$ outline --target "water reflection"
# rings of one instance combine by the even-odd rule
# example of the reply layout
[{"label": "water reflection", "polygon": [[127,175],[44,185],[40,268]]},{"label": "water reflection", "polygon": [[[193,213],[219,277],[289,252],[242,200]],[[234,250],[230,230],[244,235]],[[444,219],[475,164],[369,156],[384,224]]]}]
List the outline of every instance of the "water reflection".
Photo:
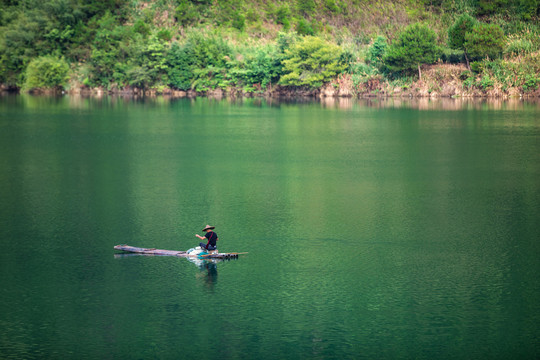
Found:
[{"label": "water reflection", "polygon": [[[0,99],[0,227],[2,278],[0,349],[1,358],[50,358],[72,349],[72,358],[200,358],[202,348],[192,345],[212,331],[214,346],[203,349],[207,359],[264,358],[360,358],[538,358],[540,313],[538,275],[539,237],[539,136],[538,103],[517,101],[385,99],[290,102],[262,99],[227,100],[146,98],[130,102],[123,98],[43,98],[25,96]],[[114,244],[127,243],[183,249],[193,246],[193,223],[222,223],[222,244],[235,251],[253,250],[251,258],[232,264],[187,259],[131,258],[134,254],[111,255]],[[219,314],[194,310],[208,293],[210,302],[219,304]],[[462,111],[416,111],[454,106]]]},{"label": "water reflection", "polygon": [[323,107],[332,108],[347,109],[347,110],[352,108],[356,100],[352,98],[348,97],[324,97],[320,99],[321,104]]},{"label": "water reflection", "polygon": [[22,101],[27,108],[40,108],[46,104],[56,103],[57,106],[73,109],[85,109],[93,108],[98,104],[104,106],[123,106],[135,103],[142,103],[153,106],[167,106],[177,102],[184,102],[192,104],[213,104],[244,105],[258,107],[279,107],[284,105],[319,104],[324,108],[351,110],[357,107],[368,107],[382,109],[448,110],[521,110],[525,107],[540,107],[540,99],[534,98],[465,98],[393,97],[387,98],[377,97],[363,98],[341,97],[323,97],[319,98],[311,97],[286,98],[264,97],[190,97],[180,98],[166,95],[160,96],[106,95],[96,96],[80,94],[76,95],[57,96],[43,95],[1,95],[4,99],[9,98],[15,101]]},{"label": "water reflection", "polygon": [[200,272],[196,277],[201,280],[205,286],[212,289],[217,282],[218,274],[217,267],[217,263],[223,260],[211,259],[187,258],[187,260],[194,264],[199,268]]},{"label": "water reflection", "polygon": [[[217,264],[226,260],[222,259],[206,259],[194,258],[186,257],[185,259],[194,264],[200,271],[196,276],[197,278],[201,280],[206,287],[211,288],[217,283],[218,273]],[[114,256],[115,259],[120,259],[124,258],[141,256],[146,257],[154,257],[171,256],[169,255],[150,254],[136,253],[115,253]],[[228,262],[232,259],[227,259]]]},{"label": "water reflection", "polygon": [[[427,110],[443,110],[448,111],[471,110],[521,110],[527,106],[538,107],[540,103],[537,99],[507,98],[434,98],[368,98],[364,99],[350,100],[357,105],[382,109],[404,109]],[[345,109],[350,108],[350,103],[346,101],[338,101],[325,99],[324,102],[331,102],[336,108]]]}]

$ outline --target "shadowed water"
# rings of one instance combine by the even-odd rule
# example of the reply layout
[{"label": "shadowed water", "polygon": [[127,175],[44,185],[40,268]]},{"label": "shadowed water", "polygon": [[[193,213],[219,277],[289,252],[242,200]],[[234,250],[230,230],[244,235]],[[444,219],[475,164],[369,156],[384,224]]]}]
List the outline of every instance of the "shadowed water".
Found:
[{"label": "shadowed water", "polygon": [[[325,99],[321,102],[248,99],[235,101],[204,99],[143,99],[0,96],[0,290],[0,358],[158,359],[411,359],[538,359],[540,355],[540,280],[540,105],[521,101],[411,100],[379,100]],[[217,226],[219,251],[250,252],[236,260],[196,262],[177,257],[116,255],[113,246],[119,244],[184,251],[199,244],[195,236],[207,223]]]}]

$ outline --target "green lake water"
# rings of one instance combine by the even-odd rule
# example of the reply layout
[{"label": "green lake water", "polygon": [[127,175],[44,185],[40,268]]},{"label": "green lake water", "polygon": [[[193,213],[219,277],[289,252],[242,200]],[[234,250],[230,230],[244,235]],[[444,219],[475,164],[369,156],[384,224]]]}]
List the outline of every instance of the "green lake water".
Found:
[{"label": "green lake water", "polygon": [[[540,103],[518,101],[415,100],[340,100],[280,102],[275,100],[149,99],[1,96],[0,105],[0,359],[540,359]],[[207,224],[216,225],[219,251],[250,252],[234,261],[197,263],[181,257],[119,255],[112,247],[118,244],[186,251],[200,242],[195,236]]]}]

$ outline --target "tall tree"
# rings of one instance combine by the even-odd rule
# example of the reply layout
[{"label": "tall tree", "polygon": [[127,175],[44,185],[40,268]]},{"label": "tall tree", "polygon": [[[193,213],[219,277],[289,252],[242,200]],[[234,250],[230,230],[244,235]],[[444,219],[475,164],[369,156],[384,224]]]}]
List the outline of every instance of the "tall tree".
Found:
[{"label": "tall tree", "polygon": [[463,50],[467,65],[467,67],[470,71],[470,66],[467,52],[467,48],[465,46],[465,35],[471,31],[477,22],[477,20],[468,14],[465,13],[460,16],[448,30],[448,44],[452,49]]},{"label": "tall tree", "polygon": [[483,58],[488,57],[492,59],[497,58],[503,51],[505,43],[505,38],[502,30],[497,24],[488,24],[480,23],[475,25],[471,31],[465,34],[465,47],[473,58]]},{"label": "tall tree", "polygon": [[389,48],[383,59],[387,67],[391,70],[397,71],[418,69],[419,78],[421,81],[421,65],[435,63],[438,53],[438,47],[436,44],[436,36],[435,32],[425,25],[419,23],[415,23],[405,28],[399,35],[397,40]]}]

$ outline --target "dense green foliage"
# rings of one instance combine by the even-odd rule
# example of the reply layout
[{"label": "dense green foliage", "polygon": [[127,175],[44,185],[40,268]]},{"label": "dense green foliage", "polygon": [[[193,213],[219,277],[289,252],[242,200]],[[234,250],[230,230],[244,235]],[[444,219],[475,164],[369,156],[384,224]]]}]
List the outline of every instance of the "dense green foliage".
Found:
[{"label": "dense green foliage", "polygon": [[284,85],[297,86],[305,86],[311,88],[317,88],[334,78],[345,69],[345,65],[341,60],[341,51],[338,46],[328,43],[319,38],[310,36],[302,38],[285,51],[285,57],[283,61],[284,69],[284,74],[281,78],[280,83]]},{"label": "dense green foliage", "polygon": [[277,47],[272,45],[258,47],[254,49],[245,49],[244,54],[239,56],[239,59],[229,72],[232,81],[237,87],[241,87],[243,91],[248,92],[264,91],[273,84],[278,82],[283,72],[283,67],[281,60],[283,57],[283,53],[279,51]]},{"label": "dense green foliage", "polygon": [[52,0],[46,1],[26,0],[24,1],[2,1],[0,7],[0,34],[0,81],[12,85],[24,83],[24,72],[30,61],[40,56],[51,55],[61,55],[72,61],[77,61],[88,57],[88,40],[92,35],[91,19],[95,19],[110,9],[118,9],[123,7],[123,2],[119,0],[94,1],[90,2],[71,0]]},{"label": "dense green foliage", "polygon": [[44,56],[33,59],[28,65],[26,71],[26,79],[23,87],[28,90],[46,88],[61,88],[67,84],[68,78],[69,65],[63,59],[59,59],[48,56]]},{"label": "dense green foliage", "polygon": [[435,32],[426,26],[418,23],[407,26],[403,32],[399,34],[397,41],[390,46],[383,60],[390,69],[395,71],[419,69],[422,64],[430,64],[435,62],[439,53],[438,47],[436,43],[436,36]]},{"label": "dense green foliage", "polygon": [[453,49],[457,49],[466,50],[465,43],[465,38],[466,34],[471,32],[476,24],[477,20],[465,12],[464,14],[462,14],[448,30],[448,45]]},{"label": "dense green foliage", "polygon": [[505,44],[503,31],[500,27],[494,24],[487,24],[479,23],[474,26],[471,31],[466,33],[464,46],[472,58],[481,58],[488,57],[493,59],[499,56],[502,52]]},{"label": "dense green foliage", "polygon": [[373,65],[377,66],[381,65],[383,61],[383,57],[386,52],[388,44],[387,43],[387,39],[383,36],[378,36],[368,50],[368,55],[366,58],[366,62]]},{"label": "dense green foliage", "polygon": [[[510,82],[506,76],[488,75],[495,81],[505,81],[505,86],[517,86],[530,91],[540,79],[536,70],[540,49],[540,0],[454,1],[412,1],[384,2],[349,0],[284,0],[276,3],[265,0],[161,0],[153,2],[138,0],[0,0],[0,85],[23,88],[60,88],[101,87],[109,90],[134,88],[162,90],[166,88],[204,92],[219,89],[228,91],[263,92],[278,85],[282,87],[316,89],[345,75],[350,76],[355,86],[369,83],[368,88],[385,81],[401,86],[410,81],[413,71],[438,60],[453,64],[468,61],[468,56],[474,57],[475,72],[487,72],[490,66],[479,66],[478,61],[493,62],[510,73],[516,61],[524,62],[523,75]],[[67,74],[60,75],[51,69],[62,70],[67,68]],[[46,66],[48,70],[36,75],[36,69]]]},{"label": "dense green foliage", "polygon": [[176,80],[175,84],[171,83],[174,87],[177,83],[179,89],[188,89],[188,85],[198,91],[206,91],[218,88],[224,88],[228,86],[227,72],[228,68],[228,61],[232,55],[232,51],[228,43],[214,33],[207,36],[194,32],[189,35],[186,43],[180,46],[174,42],[172,46],[176,48],[176,57],[173,52],[169,58],[170,65],[176,63],[176,66],[171,66],[169,72]]}]

